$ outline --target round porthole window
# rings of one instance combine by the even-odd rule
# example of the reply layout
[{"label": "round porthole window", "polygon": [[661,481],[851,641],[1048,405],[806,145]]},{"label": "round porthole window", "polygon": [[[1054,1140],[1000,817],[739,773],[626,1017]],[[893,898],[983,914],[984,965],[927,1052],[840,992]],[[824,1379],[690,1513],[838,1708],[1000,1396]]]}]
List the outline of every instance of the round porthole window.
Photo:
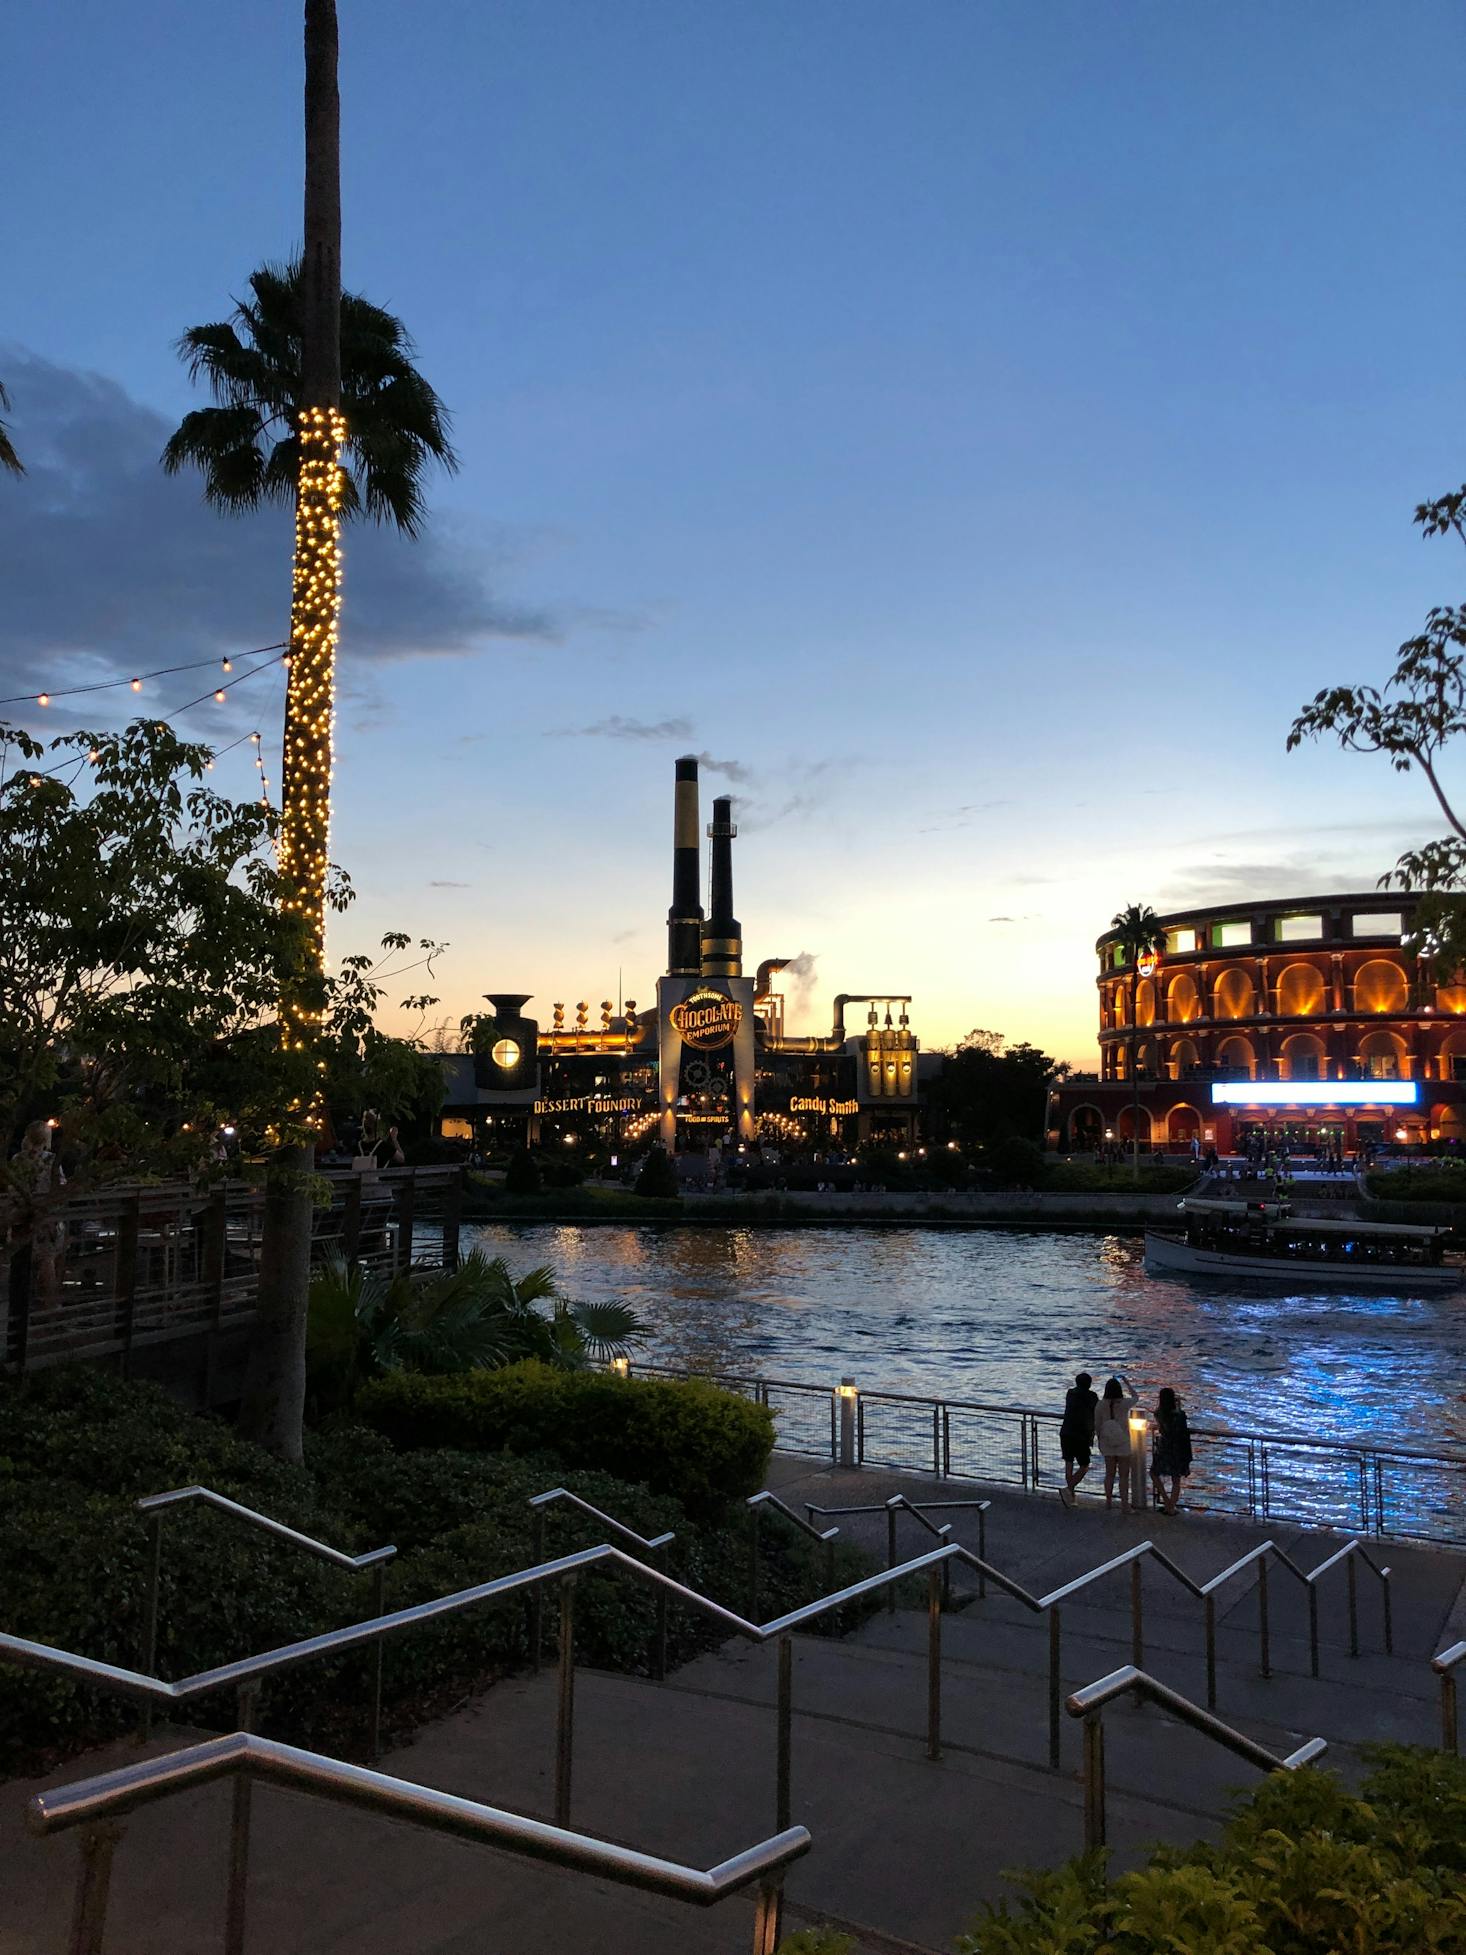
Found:
[{"label": "round porthole window", "polygon": [[495,1064],[501,1069],[508,1070],[518,1065],[521,1055],[521,1049],[518,1043],[511,1039],[504,1038],[497,1041],[491,1049],[491,1056]]}]

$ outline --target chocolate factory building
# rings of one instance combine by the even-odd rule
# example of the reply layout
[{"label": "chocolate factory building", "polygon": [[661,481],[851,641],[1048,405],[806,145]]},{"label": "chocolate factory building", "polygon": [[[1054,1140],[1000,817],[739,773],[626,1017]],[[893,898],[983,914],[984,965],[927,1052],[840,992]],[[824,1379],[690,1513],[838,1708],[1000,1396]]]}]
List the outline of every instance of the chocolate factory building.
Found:
[{"label": "chocolate factory building", "polygon": [[[732,800],[721,796],[713,801],[707,914],[702,908],[698,760],[690,755],[676,761],[672,884],[666,971],[657,979],[655,1008],[602,1001],[595,1025],[587,1000],[576,1005],[574,1023],[566,1024],[566,1006],[556,1002],[549,1029],[525,1015],[526,994],[487,994],[492,1013],[480,1021],[472,1052],[445,1058],[449,1084],[441,1132],[485,1147],[572,1141],[593,1131],[614,1148],[635,1149],[657,1138],[672,1151],[849,1146],[873,1139],[903,1147],[916,1139],[920,1111],[919,1050],[902,993],[837,995],[829,1035],[786,1036],[783,997],[774,982],[789,960],[771,957],[745,975],[742,930],[734,912]],[[865,1029],[847,1034],[846,1006],[867,1006]]]}]

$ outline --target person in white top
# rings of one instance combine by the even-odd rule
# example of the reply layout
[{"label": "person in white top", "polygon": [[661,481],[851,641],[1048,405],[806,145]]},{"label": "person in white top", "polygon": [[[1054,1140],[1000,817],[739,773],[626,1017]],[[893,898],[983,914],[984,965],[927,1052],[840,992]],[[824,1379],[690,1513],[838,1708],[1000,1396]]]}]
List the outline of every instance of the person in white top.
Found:
[{"label": "person in white top", "polygon": [[1107,1507],[1113,1507],[1115,1485],[1118,1477],[1121,1511],[1128,1511],[1130,1504],[1131,1470],[1131,1437],[1129,1429],[1129,1415],[1139,1401],[1122,1375],[1116,1374],[1108,1379],[1096,1411],[1095,1428],[1096,1442],[1105,1467],[1105,1495]]}]

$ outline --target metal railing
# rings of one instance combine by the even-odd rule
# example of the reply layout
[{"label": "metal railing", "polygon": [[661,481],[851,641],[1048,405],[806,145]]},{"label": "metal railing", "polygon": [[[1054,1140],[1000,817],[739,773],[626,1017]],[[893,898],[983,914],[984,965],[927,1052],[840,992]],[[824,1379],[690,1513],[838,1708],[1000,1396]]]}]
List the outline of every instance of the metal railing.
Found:
[{"label": "metal railing", "polygon": [[1120,1696],[1131,1695],[1150,1701],[1180,1721],[1266,1772],[1300,1769],[1320,1756],[1327,1748],[1325,1739],[1314,1737],[1286,1756],[1280,1757],[1132,1664],[1121,1668],[1070,1695],[1066,1707],[1070,1716],[1083,1719],[1085,1789],[1084,1806],[1084,1845],[1086,1852],[1100,1850],[1107,1842],[1104,1716],[1104,1706]]},{"label": "metal railing", "polygon": [[[652,1558],[652,1565],[663,1574],[667,1573],[667,1550],[676,1538],[672,1530],[648,1539],[562,1486],[539,1493],[528,1501],[532,1519],[532,1556],[535,1564],[545,1561],[547,1512],[552,1506],[564,1504],[596,1522],[618,1538],[635,1554],[639,1552]],[[651,1673],[658,1682],[666,1676],[668,1629],[668,1599],[666,1589],[658,1589]],[[531,1591],[529,1607],[529,1643],[533,1673],[540,1673],[543,1647],[542,1592],[537,1588]]]},{"label": "metal railing", "polygon": [[1456,1668],[1466,1657],[1466,1641],[1460,1641],[1436,1655],[1432,1660],[1432,1669],[1439,1676],[1442,1726],[1442,1748],[1453,1755],[1459,1751]]},{"label": "metal railing", "polygon": [[[383,1546],[354,1556],[308,1536],[271,1517],[247,1507],[199,1484],[141,1498],[133,1504],[146,1518],[148,1536],[140,1661],[143,1674],[152,1675],[156,1669],[164,1517],[173,1508],[193,1504],[205,1505],[348,1573],[374,1570],[373,1599],[377,1616],[385,1614],[387,1565],[397,1554],[396,1546]],[[374,1658],[370,1710],[369,1757],[379,1756],[382,1694],[382,1646],[378,1644]],[[150,1703],[145,1703],[140,1734],[144,1740],[150,1735],[153,1711]]]},{"label": "metal railing", "polygon": [[[9,1282],[0,1290],[0,1364],[23,1373],[57,1363],[89,1359],[126,1360],[145,1347],[239,1331],[252,1321],[256,1303],[264,1201],[264,1187],[231,1180],[209,1188],[182,1181],[163,1184],[118,1184],[64,1195],[34,1211],[14,1201],[0,1203],[0,1263],[11,1249]],[[405,1269],[415,1263],[457,1267],[463,1173],[458,1167],[390,1169],[366,1176],[347,1171],[326,1171],[332,1200],[313,1215],[312,1259],[320,1262],[333,1254],[381,1270]]]},{"label": "metal railing", "polygon": [[[249,1791],[256,1780],[408,1823],[412,1826],[707,1908],[752,1885],[758,1886],[752,1941],[753,1955],[773,1955],[779,1936],[783,1874],[810,1847],[812,1837],[803,1826],[791,1826],[711,1868],[697,1869],[424,1786],[241,1732],[40,1794],[26,1809],[29,1829],[42,1837],[82,1826],[81,1867],[67,1955],[102,1955],[112,1858],[122,1829],[116,1822],[121,1815],[221,1778]],[[224,1938],[225,1955],[245,1955],[249,1868],[249,1806],[236,1798],[231,1828]]]},{"label": "metal railing", "polygon": [[[1186,1485],[1187,1505],[1261,1522],[1290,1522],[1347,1532],[1466,1545],[1466,1454],[1427,1452],[1364,1441],[1305,1440],[1278,1434],[1192,1425],[1197,1457]],[[1064,1483],[1059,1413],[1040,1408],[853,1388],[854,1446],[849,1461],[839,1457],[839,1389],[829,1384],[707,1371],[635,1361],[635,1373],[683,1378],[698,1375],[767,1406],[776,1414],[778,1449],[829,1458],[832,1464],[876,1465],[928,1472],[942,1479],[970,1479],[1055,1493]]]},{"label": "metal railing", "polygon": [[825,1548],[825,1576],[827,1587],[833,1588],[835,1577],[835,1542],[840,1532],[838,1527],[820,1530],[770,1491],[764,1490],[748,1498],[749,1532],[748,1609],[750,1619],[758,1619],[761,1566],[761,1516],[763,1508],[768,1507],[808,1538]]},{"label": "metal railing", "polygon": [[[929,1512],[974,1511],[978,1517],[978,1558],[985,1563],[987,1553],[986,1518],[992,1504],[989,1500],[914,1501],[898,1493],[882,1503],[828,1507],[809,1502],[804,1503],[807,1516],[849,1516],[884,1513],[887,1518],[887,1567],[894,1567],[896,1559],[896,1524],[898,1513],[907,1512],[930,1534],[943,1542],[951,1536],[951,1523],[937,1526],[928,1517]],[[950,1564],[944,1571],[944,1600],[951,1601]],[[980,1567],[978,1582],[979,1599],[986,1596],[986,1576]],[[894,1610],[894,1592],[887,1605]]]}]

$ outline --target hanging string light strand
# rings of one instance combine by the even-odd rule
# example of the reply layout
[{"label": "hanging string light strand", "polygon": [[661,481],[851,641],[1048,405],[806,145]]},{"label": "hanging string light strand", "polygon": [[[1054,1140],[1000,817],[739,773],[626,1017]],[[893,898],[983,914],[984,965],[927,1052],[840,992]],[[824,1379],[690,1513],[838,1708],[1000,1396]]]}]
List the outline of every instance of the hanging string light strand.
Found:
[{"label": "hanging string light strand", "polygon": [[46,707],[59,699],[126,687],[135,692],[140,692],[145,682],[180,672],[215,667],[227,675],[233,673],[235,661],[288,651],[288,640],[227,655],[209,657],[156,669],[127,677],[75,686],[56,687],[20,694],[0,697],[0,705],[29,704]]}]

